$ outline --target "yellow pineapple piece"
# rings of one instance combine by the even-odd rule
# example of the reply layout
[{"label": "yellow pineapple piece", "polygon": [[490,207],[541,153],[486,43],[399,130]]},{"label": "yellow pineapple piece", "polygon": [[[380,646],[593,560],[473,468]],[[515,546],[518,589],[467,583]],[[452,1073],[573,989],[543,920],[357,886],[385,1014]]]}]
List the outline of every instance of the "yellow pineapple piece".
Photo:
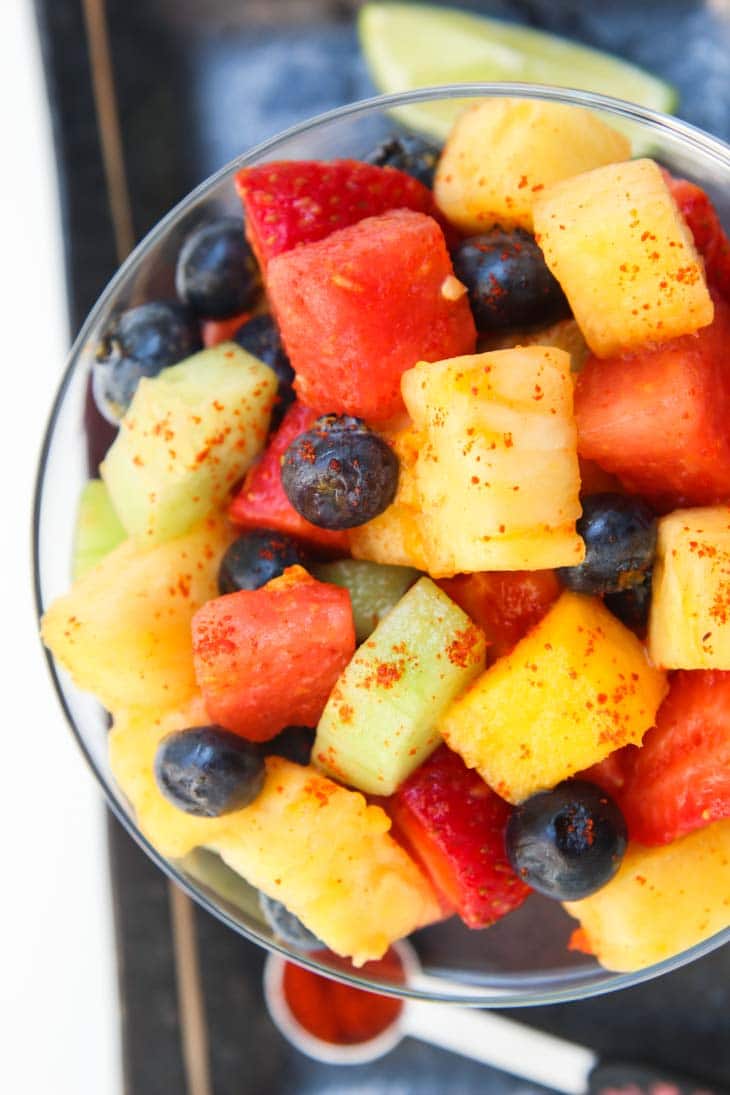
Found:
[{"label": "yellow pineapple piece", "polygon": [[446,713],[438,727],[448,744],[504,798],[515,804],[598,762],[622,745],[641,743],[667,690],[666,675],[652,666],[639,640],[599,600],[565,591],[544,618],[509,654],[498,659]]},{"label": "yellow pineapple piece", "polygon": [[465,111],[455,124],[439,162],[434,185],[436,203],[452,224],[465,233],[478,233],[496,224],[532,230],[532,204],[544,188],[558,181],[599,166],[628,159],[631,154],[630,142],[589,111],[566,105],[529,100],[494,98],[481,101]]},{"label": "yellow pineapple piece", "polygon": [[730,670],[730,506],[714,506],[675,511],[659,521],[656,564],[653,572],[652,599],[648,643],[653,661],[667,668]]},{"label": "yellow pineapple piece", "polygon": [[703,263],[695,248],[691,234],[656,163],[644,159],[597,168],[547,187],[536,199],[534,209],[535,233],[548,265],[567,296],[576,319],[591,350],[600,358],[631,349],[650,341],[663,341],[696,331],[712,322],[714,309],[705,279]]},{"label": "yellow pineapple piece", "polygon": [[533,346],[460,357],[435,363],[420,363],[402,376],[402,392],[415,426],[423,435],[414,472],[428,573],[436,577],[487,570],[542,569],[579,563],[584,558],[584,546],[574,527],[581,510],[578,496],[580,486],[573,415],[569,355],[562,350]]},{"label": "yellow pineapple piece", "polygon": [[393,503],[381,514],[370,522],[350,530],[349,536],[351,553],[354,558],[368,560],[383,564],[412,566],[422,570],[428,569],[414,474],[418,451],[423,442],[422,436],[409,425],[400,425],[394,432],[380,431],[389,441],[399,460],[399,478],[397,491]]},{"label": "yellow pineapple piece", "polygon": [[566,910],[579,921],[591,950],[605,968],[623,972],[641,969],[676,955],[730,926],[730,820],[721,820],[670,844],[650,848],[630,844],[618,874],[604,887],[588,898],[565,904]]},{"label": "yellow pineapple piece", "polygon": [[206,601],[217,596],[217,572],[220,559],[233,536],[223,519],[209,518],[185,535],[153,547],[129,540],[122,543],[89,572],[76,581],[68,593],[54,601],[42,620],[42,640],[80,688],[93,693],[107,709],[114,711],[135,707],[163,711],[184,703],[196,692],[190,624],[194,612]]},{"label": "yellow pineapple piece", "polygon": [[540,331],[497,333],[480,338],[478,348],[482,351],[489,351],[535,345],[560,349],[568,353],[571,358],[571,371],[575,373],[580,371],[590,351],[579,327],[574,319],[563,319]]}]

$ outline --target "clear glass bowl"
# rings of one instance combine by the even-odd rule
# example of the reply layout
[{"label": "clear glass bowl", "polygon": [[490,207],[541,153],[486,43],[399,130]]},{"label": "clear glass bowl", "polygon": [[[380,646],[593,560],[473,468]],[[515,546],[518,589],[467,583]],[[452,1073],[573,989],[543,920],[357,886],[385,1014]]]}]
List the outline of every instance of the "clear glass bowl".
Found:
[{"label": "clear glass bowl", "polygon": [[[243,166],[272,160],[361,157],[397,125],[397,107],[417,102],[511,95],[578,105],[597,110],[629,131],[637,149],[653,156],[677,174],[694,179],[709,191],[726,223],[730,224],[730,147],[683,122],[620,101],[583,92],[519,84],[469,84],[376,98],[341,108],[297,126],[242,155],[196,189],[155,227],[125,262],[92,311],[76,341],[54,405],[42,451],[35,503],[35,580],[39,612],[68,587],[75,510],[81,486],[90,473],[89,453],[97,453],[108,437],[89,403],[89,379],[94,345],[113,313],[146,300],[174,295],[174,264],[182,238],[203,217],[240,209],[232,182],[234,173]],[[49,664],[60,701],[78,743],[117,817],[156,864],[204,908],[247,938],[321,972],[382,992],[485,1006],[524,1006],[566,1001],[627,987],[681,966],[730,940],[729,929],[653,967],[622,975],[606,971],[590,958],[565,949],[574,924],[555,902],[533,895],[520,909],[486,931],[470,931],[455,919],[418,932],[412,938],[424,973],[405,986],[329,964],[326,956],[305,954],[276,940],[261,916],[255,891],[229,870],[216,855],[201,850],[176,863],[161,856],[138,830],[133,814],[111,775],[106,746],[107,717],[93,698],[78,691],[49,656]]]}]

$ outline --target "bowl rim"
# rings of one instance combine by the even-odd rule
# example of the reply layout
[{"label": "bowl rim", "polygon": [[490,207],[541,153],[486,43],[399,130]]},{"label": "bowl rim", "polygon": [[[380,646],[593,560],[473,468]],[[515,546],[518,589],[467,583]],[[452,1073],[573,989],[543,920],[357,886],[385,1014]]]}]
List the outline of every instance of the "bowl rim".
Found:
[{"label": "bowl rim", "polygon": [[[34,484],[32,512],[32,564],[34,601],[39,622],[45,610],[40,567],[41,505],[46,471],[56,425],[70,384],[89,337],[109,301],[176,221],[234,172],[261,159],[277,147],[328,124],[440,99],[525,98],[599,110],[640,124],[658,133],[668,133],[730,171],[730,145],[690,123],[619,98],[572,88],[514,82],[475,82],[430,87],[362,99],[327,111],[296,124],[256,144],[211,174],[171,208],[135,246],[100,294],[74,340],[45,427]],[[517,986],[479,990],[469,982],[460,983],[457,991],[392,986],[346,970],[335,972],[306,955],[290,950],[284,943],[258,935],[253,928],[241,925],[190,881],[175,862],[166,858],[148,841],[124,806],[120,793],[97,767],[69,708],[56,662],[49,650],[42,648],[57,698],[79,749],[102,789],[109,808],[135,842],[170,880],[180,887],[196,903],[247,940],[322,975],[362,988],[403,999],[429,1000],[478,1007],[530,1007],[577,1001],[632,987],[680,968],[730,942],[730,926],[674,956],[629,974],[605,970],[605,979],[589,986],[570,984],[571,974],[564,975],[568,983],[558,988],[539,988],[539,982],[551,980],[550,970],[536,976],[537,989]],[[578,982],[586,970],[576,970],[572,979]],[[454,988],[457,982],[444,978],[444,984]]]}]

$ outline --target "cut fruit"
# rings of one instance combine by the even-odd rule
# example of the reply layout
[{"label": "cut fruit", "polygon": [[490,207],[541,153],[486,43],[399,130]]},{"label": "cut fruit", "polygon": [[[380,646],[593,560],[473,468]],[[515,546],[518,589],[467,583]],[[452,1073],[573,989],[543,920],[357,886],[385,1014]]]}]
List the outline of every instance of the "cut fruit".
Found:
[{"label": "cut fruit", "polygon": [[677,955],[730,926],[730,819],[715,823],[670,844],[655,848],[630,844],[617,875],[593,896],[565,905],[566,911],[580,922],[585,944],[606,969],[626,972],[641,969]]},{"label": "cut fruit", "polygon": [[516,804],[540,791],[547,790],[626,744],[638,744],[654,722],[655,714],[667,690],[665,674],[651,666],[641,642],[596,599],[565,592],[539,624],[506,656],[499,659],[442,718],[437,726],[448,744],[502,797]]},{"label": "cut fruit", "polygon": [[317,765],[337,779],[372,794],[389,795],[435,749],[440,740],[435,724],[447,707],[483,669],[485,658],[484,636],[477,625],[425,576],[402,598],[359,649],[333,689],[318,726],[313,753]]},{"label": "cut fruit", "polygon": [[540,331],[524,331],[490,335],[479,339],[479,351],[488,351],[515,348],[534,345],[557,348],[569,353],[571,360],[571,371],[575,373],[580,372],[590,352],[578,325],[573,319],[563,319]]},{"label": "cut fruit", "polygon": [[153,547],[126,540],[75,583],[69,593],[54,601],[42,619],[42,639],[79,687],[92,693],[112,712],[135,707],[161,712],[182,705],[197,691],[192,660],[191,618],[200,606],[217,595],[217,575],[220,559],[234,536],[223,520],[210,518],[184,536]]},{"label": "cut fruit", "polygon": [[588,345],[598,357],[604,358],[654,342],[661,342],[697,331],[712,322],[714,307],[705,279],[703,262],[696,249],[690,231],[671,194],[659,166],[651,160],[645,159],[599,167],[550,186],[535,197],[534,209],[535,234],[549,268],[560,283]]},{"label": "cut fruit", "polygon": [[512,808],[492,791],[476,773],[466,768],[460,757],[443,745],[409,777],[388,805],[396,829],[424,867],[436,888],[457,911],[462,920],[471,928],[487,927],[523,903],[531,891],[512,869],[505,851],[505,829]]},{"label": "cut fruit", "polygon": [[77,511],[73,551],[72,574],[74,581],[90,570],[103,558],[126,538],[126,533],[114,509],[105,483],[98,479],[92,479],[85,484],[82,490]]},{"label": "cut fruit", "polygon": [[718,506],[676,511],[659,521],[656,564],[654,569],[648,645],[653,661],[667,668],[730,670],[730,507]]},{"label": "cut fruit", "polygon": [[368,638],[378,624],[399,601],[420,575],[415,568],[400,566],[386,566],[363,560],[346,559],[328,563],[313,563],[310,570],[318,580],[339,586],[349,591],[357,643],[362,643]]},{"label": "cut fruit", "polygon": [[688,180],[674,178],[666,173],[665,177],[668,183],[670,191],[692,234],[695,245],[703,258],[708,285],[717,289],[726,300],[730,300],[730,240],[724,230],[714,205],[705,191]]},{"label": "cut fruit", "polygon": [[211,718],[222,726],[252,741],[267,741],[287,726],[315,726],[337,679],[355,650],[355,635],[348,591],[316,580],[301,567],[294,565],[259,589],[238,591],[209,601],[196,613],[192,623],[193,651],[196,676]]},{"label": "cut fruit", "polygon": [[442,230],[430,216],[403,209],[364,219],[315,243],[306,244],[273,258],[268,266],[267,289],[296,378],[294,387],[303,402],[320,413],[342,413],[381,423],[404,411],[399,382],[403,373],[421,359],[433,360],[474,350],[476,333],[465,290],[454,277]]},{"label": "cut fruit", "polygon": [[458,119],[443,151],[435,174],[434,193],[438,208],[453,226],[466,235],[476,234],[497,225],[507,229],[520,227],[532,232],[534,207],[544,189],[588,170],[628,159],[632,150],[629,141],[589,111],[568,105],[524,99],[490,98],[473,103]]},{"label": "cut fruit", "polygon": [[[517,24],[490,19],[483,16],[432,5],[388,3],[367,3],[360,11],[358,28],[362,47],[374,83],[381,93],[394,93],[422,87],[477,81],[514,81],[576,87],[629,100],[669,114],[677,107],[677,90],[651,74],[616,57],[563,38]],[[436,103],[415,103],[397,110],[403,124],[444,140],[463,107],[463,100],[453,99]]]},{"label": "cut fruit", "polygon": [[115,509],[128,533],[151,544],[184,534],[192,525],[217,509],[263,448],[278,387],[276,375],[267,365],[229,341],[201,352],[151,378],[141,379],[130,407],[121,422],[119,433],[100,468]]},{"label": "cut fruit", "polygon": [[414,469],[428,573],[435,577],[489,570],[529,570],[576,564],[583,560],[584,546],[574,527],[581,511],[578,496],[580,486],[572,405],[573,391],[568,354],[560,350],[534,346],[419,364],[404,375],[401,389],[415,428],[425,434]]}]

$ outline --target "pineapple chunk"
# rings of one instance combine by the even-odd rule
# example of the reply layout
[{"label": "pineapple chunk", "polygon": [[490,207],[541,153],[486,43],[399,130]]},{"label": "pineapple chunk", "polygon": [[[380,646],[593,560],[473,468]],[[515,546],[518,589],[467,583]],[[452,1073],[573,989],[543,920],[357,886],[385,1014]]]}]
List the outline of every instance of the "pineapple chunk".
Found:
[{"label": "pineapple chunk", "polygon": [[591,950],[605,968],[623,972],[641,969],[676,955],[730,926],[730,820],[721,820],[668,845],[650,848],[630,844],[618,874],[602,889],[585,899],[565,904],[566,911],[580,922]]},{"label": "pineapple chunk", "polygon": [[730,506],[714,506],[676,511],[659,521],[656,564],[654,569],[648,645],[653,661],[667,668],[730,670]]},{"label": "pineapple chunk", "polygon": [[373,794],[390,795],[441,742],[435,727],[440,715],[485,667],[485,637],[463,610],[425,576],[406,593],[354,655],[337,682],[319,722],[313,754],[319,767],[343,782]]},{"label": "pineapple chunk", "polygon": [[427,561],[415,482],[415,467],[419,449],[423,443],[423,436],[411,426],[404,426],[392,432],[380,431],[390,443],[399,461],[399,477],[396,495],[390,506],[375,519],[349,531],[351,553],[354,558],[373,561],[378,563],[413,567],[420,570],[427,570]]},{"label": "pineapple chunk", "polygon": [[191,618],[200,605],[217,595],[217,572],[220,558],[233,537],[224,520],[210,518],[182,537],[151,547],[128,539],[101,560],[93,569],[75,582],[68,593],[54,601],[42,620],[42,640],[80,688],[94,693],[106,708],[113,711],[135,707],[165,711],[184,703],[196,692],[192,653]]},{"label": "pineapple chunk", "polygon": [[590,351],[578,325],[574,319],[565,319],[556,322],[549,327],[539,331],[496,333],[481,338],[479,346],[480,351],[490,351],[536,345],[564,350],[571,357],[571,371],[575,373],[580,371]]},{"label": "pineapple chunk", "polygon": [[575,107],[532,100],[495,98],[485,100],[466,110],[455,124],[439,162],[434,187],[436,202],[450,222],[465,233],[476,233],[494,226],[532,228],[532,210],[535,199],[546,186],[592,168],[627,159],[631,154],[630,142],[591,112]]},{"label": "pineapple chunk", "polygon": [[649,159],[602,167],[555,184],[537,196],[534,209],[535,233],[550,268],[564,290],[589,347],[598,357],[607,357],[655,340],[660,342],[696,331],[712,322],[714,309],[705,279],[703,263],[694,246],[693,237],[672,196],[658,165]]},{"label": "pineapple chunk", "polygon": [[581,510],[578,498],[580,484],[568,354],[560,350],[534,346],[461,357],[434,363],[420,363],[402,376],[402,393],[416,428],[425,434],[415,466],[415,481],[421,512],[421,525],[428,573],[436,577],[488,570],[534,570],[576,564],[584,558],[584,546],[574,527]]},{"label": "pineapple chunk", "polygon": [[203,845],[217,852],[228,866],[260,890],[285,903],[330,949],[359,963],[382,956],[392,942],[443,916],[428,880],[389,833],[390,820],[380,806],[368,805],[362,794],[342,788],[311,768],[299,766],[276,756],[267,759],[267,775],[263,790],[251,805],[216,818],[199,818],[177,809],[159,791],[154,776],[154,759],[160,740],[170,732],[209,722],[201,697],[194,698],[184,709],[157,720],[143,712],[126,713],[116,721],[110,736],[111,765],[117,781],[134,808],[141,831],[161,854],[178,860]]},{"label": "pineapple chunk", "polygon": [[600,600],[565,591],[546,616],[509,654],[501,658],[446,712],[438,727],[449,745],[502,797],[515,804],[596,763],[621,746],[640,743],[646,731],[653,725],[655,714],[667,690],[665,674],[651,666],[640,641],[605,608]]}]

